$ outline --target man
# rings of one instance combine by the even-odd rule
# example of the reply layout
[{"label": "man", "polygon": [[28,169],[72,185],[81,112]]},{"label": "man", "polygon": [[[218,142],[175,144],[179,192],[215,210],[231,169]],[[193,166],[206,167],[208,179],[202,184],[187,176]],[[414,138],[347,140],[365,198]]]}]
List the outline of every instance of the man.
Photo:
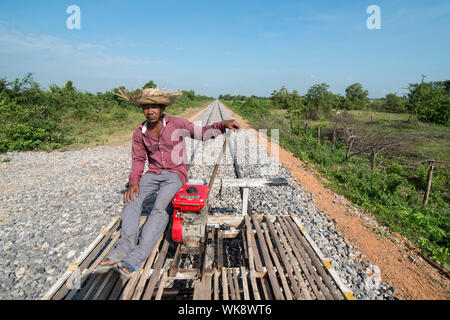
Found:
[{"label": "man", "polygon": [[[163,233],[169,220],[169,216],[166,209],[182,185],[188,182],[188,172],[185,151],[184,137],[188,136],[200,140],[205,140],[224,133],[226,128],[234,130],[241,128],[235,120],[226,120],[202,127],[196,127],[188,120],[164,114],[165,108],[170,105],[181,96],[181,92],[167,93],[157,89],[146,89],[136,94],[131,94],[124,90],[119,89],[120,96],[135,104],[141,106],[146,120],[134,131],[132,143],[132,171],[129,177],[129,186],[124,195],[125,205],[122,212],[122,219],[121,234],[116,246],[100,264],[101,268],[114,268],[126,277],[130,277],[148,257],[157,241]],[[143,226],[138,244],[139,220],[144,200],[157,192],[158,193],[154,206],[146,222]],[[142,176],[145,165],[148,156],[149,170]],[[181,144],[182,148],[178,148]]]}]

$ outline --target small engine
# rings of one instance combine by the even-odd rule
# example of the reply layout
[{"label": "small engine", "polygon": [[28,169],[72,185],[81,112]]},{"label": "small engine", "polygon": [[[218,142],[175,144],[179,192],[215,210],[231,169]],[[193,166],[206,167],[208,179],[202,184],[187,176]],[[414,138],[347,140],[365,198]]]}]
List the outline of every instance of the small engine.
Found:
[{"label": "small engine", "polygon": [[209,191],[209,187],[205,185],[183,185],[180,189],[172,201],[174,209],[173,215],[172,234],[173,241],[182,243],[187,247],[197,247],[205,242],[206,232],[207,216],[206,211],[208,210],[207,202]]}]

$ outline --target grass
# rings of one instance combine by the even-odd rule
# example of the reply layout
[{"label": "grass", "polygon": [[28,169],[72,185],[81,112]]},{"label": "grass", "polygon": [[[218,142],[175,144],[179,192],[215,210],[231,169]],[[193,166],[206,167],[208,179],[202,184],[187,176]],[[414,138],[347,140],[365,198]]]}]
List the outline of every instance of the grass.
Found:
[{"label": "grass", "polygon": [[273,109],[271,110],[272,114],[277,115],[287,115],[287,110],[285,109]]},{"label": "grass", "polygon": [[[253,114],[247,110],[246,120],[255,128],[279,128],[281,147],[291,152],[297,157],[313,166],[320,178],[324,177],[328,181],[327,188],[346,197],[354,205],[373,215],[380,224],[404,236],[419,247],[428,257],[447,269],[450,262],[449,232],[450,228],[449,205],[449,170],[444,168],[435,169],[431,195],[428,206],[423,206],[422,201],[426,184],[427,166],[414,164],[409,158],[410,154],[398,155],[379,155],[376,170],[371,171],[369,160],[365,157],[354,156],[347,162],[343,162],[346,146],[339,142],[334,150],[325,136],[317,144],[315,124],[311,124],[308,136],[305,136],[301,121],[295,121],[292,129],[283,111],[271,110],[271,115],[263,119],[257,114]],[[418,127],[407,124],[405,115],[399,115],[395,118],[386,113],[378,113],[372,122],[366,112],[357,112],[358,119],[370,119],[363,122],[364,127],[369,130],[379,130],[391,132],[395,138],[406,140],[411,151],[426,153],[441,157],[448,162],[449,152],[448,129],[435,125],[420,123]],[[229,103],[229,107],[242,116],[240,103]],[[381,235],[389,237],[389,230],[373,230]],[[329,122],[321,120],[320,125],[324,129],[330,126]]]},{"label": "grass", "polygon": [[358,110],[354,110],[349,112],[356,119],[363,122],[366,129],[371,130],[377,130],[391,134],[393,138],[403,142],[405,150],[405,157],[412,158],[425,154],[434,158],[440,161],[448,161],[450,158],[450,133],[448,127],[438,125],[424,122],[420,122],[416,125],[408,122],[409,115],[404,113],[400,114],[381,112],[364,111]]},{"label": "grass", "polygon": [[74,143],[62,147],[60,151],[70,151],[93,147],[101,145],[123,145],[131,142],[131,139],[133,132],[136,128],[143,120],[142,112],[136,111],[129,111],[127,120],[118,120],[111,122],[106,125],[99,125],[98,123],[90,122],[68,122],[63,121],[64,126],[71,128],[70,138],[74,139]]},{"label": "grass", "polygon": [[195,103],[191,104],[189,108],[182,108],[175,106],[172,109],[172,106],[166,109],[166,113],[169,115],[185,118],[189,118],[194,115],[198,112],[206,107],[214,101],[215,100],[205,100],[203,101],[196,101]]},{"label": "grass", "polygon": [[368,122],[369,121],[378,121],[382,120],[391,121],[407,121],[409,118],[409,114],[405,113],[392,113],[382,112],[363,110],[352,110],[348,112],[356,119],[360,121]]},{"label": "grass", "polygon": [[[107,124],[100,125],[94,122],[86,122],[78,121],[74,122],[73,119],[63,121],[63,125],[70,130],[70,138],[74,139],[73,143],[69,145],[61,147],[61,151],[70,151],[94,147],[102,145],[109,146],[131,146],[131,141],[134,130],[145,120],[142,111],[137,108],[133,110],[128,111],[128,115],[126,120],[118,120],[112,121]],[[189,107],[169,106],[165,112],[169,115],[188,118],[195,114],[214,100],[207,100],[205,101],[196,101]]]}]

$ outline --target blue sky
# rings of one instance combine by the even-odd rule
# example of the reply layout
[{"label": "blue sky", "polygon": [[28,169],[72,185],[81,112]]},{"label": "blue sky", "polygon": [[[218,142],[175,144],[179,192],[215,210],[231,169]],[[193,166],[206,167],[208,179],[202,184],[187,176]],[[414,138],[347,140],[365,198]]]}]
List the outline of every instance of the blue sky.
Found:
[{"label": "blue sky", "polygon": [[[122,84],[129,88],[138,88],[152,79],[162,88],[177,89],[192,89],[199,93],[216,97],[223,93],[265,96],[284,85],[290,90],[295,89],[303,95],[312,84],[327,82],[333,92],[344,94],[348,85],[359,81],[368,90],[370,97],[381,97],[390,92],[404,94],[409,83],[418,82],[424,73],[429,81],[450,79],[450,1],[389,0],[351,1],[242,1],[181,1],[57,0],[49,1],[0,0],[0,76],[11,80],[33,71],[35,79],[45,87],[53,83],[60,85],[71,79],[77,88],[93,92],[109,90]],[[379,5],[381,12],[381,30],[369,30],[366,25],[368,5]],[[81,10],[81,30],[68,30],[66,8],[71,5],[78,5]]]}]

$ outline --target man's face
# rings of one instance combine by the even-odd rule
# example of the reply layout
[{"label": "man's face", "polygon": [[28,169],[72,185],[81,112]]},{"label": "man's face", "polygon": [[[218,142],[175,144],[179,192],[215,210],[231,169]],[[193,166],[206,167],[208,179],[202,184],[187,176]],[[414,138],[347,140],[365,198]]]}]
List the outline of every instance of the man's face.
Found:
[{"label": "man's face", "polygon": [[149,104],[147,105],[143,105],[142,108],[143,112],[149,123],[154,123],[158,122],[159,118],[160,118],[164,111],[165,107],[164,105],[153,104]]}]

